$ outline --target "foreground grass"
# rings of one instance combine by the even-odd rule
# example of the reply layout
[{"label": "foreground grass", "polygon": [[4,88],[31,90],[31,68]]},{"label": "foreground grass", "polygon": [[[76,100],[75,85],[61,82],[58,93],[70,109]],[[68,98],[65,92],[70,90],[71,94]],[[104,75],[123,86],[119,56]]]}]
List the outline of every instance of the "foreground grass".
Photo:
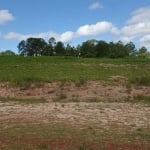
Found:
[{"label": "foreground grass", "polygon": [[21,104],[34,104],[45,103],[48,102],[44,99],[32,99],[34,98],[30,99],[22,99],[14,98],[10,98],[0,97],[0,102],[5,103],[13,102]]},{"label": "foreground grass", "polygon": [[0,57],[0,81],[5,81],[16,84],[29,84],[33,82],[42,82],[65,81],[75,81],[75,82],[91,80],[102,80],[112,82],[111,78],[115,76],[120,76],[126,78],[129,83],[133,83],[141,85],[150,85],[150,69],[148,69],[150,65],[150,59],[140,58],[135,58],[113,59],[103,59],[83,58],[61,57],[25,57],[27,58],[21,57]]},{"label": "foreground grass", "polygon": [[28,149],[32,150],[37,149],[41,149],[48,150],[46,149],[63,150],[77,150],[81,149],[91,150],[95,150],[120,149],[143,149],[148,150],[150,147],[149,143],[150,139],[149,129],[139,129],[135,131],[132,132],[124,131],[119,132],[116,130],[111,129],[107,130],[97,129],[93,127],[89,127],[79,128],[71,126],[64,124],[54,123],[56,124],[53,123],[49,124],[23,125],[19,125],[3,128],[1,128],[0,133],[0,141],[1,143],[0,148],[5,150],[14,149],[12,150],[23,149]]}]

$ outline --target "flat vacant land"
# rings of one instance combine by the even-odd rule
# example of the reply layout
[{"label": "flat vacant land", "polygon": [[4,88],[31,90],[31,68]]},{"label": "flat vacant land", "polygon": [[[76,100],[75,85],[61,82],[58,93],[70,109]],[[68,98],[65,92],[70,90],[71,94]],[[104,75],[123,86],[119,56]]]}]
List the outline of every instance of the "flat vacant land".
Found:
[{"label": "flat vacant land", "polygon": [[78,150],[121,150],[149,150],[150,148],[150,63],[150,59],[138,58],[112,59],[90,59],[63,57],[5,57],[0,57],[0,149],[5,150],[19,150],[17,149],[26,150]]}]

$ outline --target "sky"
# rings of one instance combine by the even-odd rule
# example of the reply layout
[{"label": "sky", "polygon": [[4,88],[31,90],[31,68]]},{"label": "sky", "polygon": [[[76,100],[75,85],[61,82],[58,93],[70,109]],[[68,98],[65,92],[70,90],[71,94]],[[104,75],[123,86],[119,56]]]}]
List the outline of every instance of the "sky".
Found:
[{"label": "sky", "polygon": [[91,39],[104,40],[108,42],[116,42],[120,40],[126,43],[132,41],[135,43],[137,48],[144,46],[150,50],[150,0],[96,0],[0,0],[0,51],[11,50],[17,53],[18,52],[17,45],[21,40],[25,40],[30,37],[39,37],[45,39],[47,42],[50,37],[54,37],[57,41],[61,41],[67,44],[68,43],[75,46],[87,40]]}]

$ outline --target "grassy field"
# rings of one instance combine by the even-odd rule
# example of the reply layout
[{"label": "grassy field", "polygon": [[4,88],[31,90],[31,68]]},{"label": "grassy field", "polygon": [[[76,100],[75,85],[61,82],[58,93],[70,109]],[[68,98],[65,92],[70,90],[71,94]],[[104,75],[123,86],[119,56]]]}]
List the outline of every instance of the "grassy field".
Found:
[{"label": "grassy field", "polygon": [[[149,143],[150,136],[148,133],[150,130],[148,129],[138,129],[137,131],[131,132],[119,132],[116,130],[110,130],[105,129],[101,130],[98,130],[91,126],[82,128],[82,129],[71,127],[65,124],[53,123],[49,123],[51,124],[25,125],[17,125],[12,127],[6,128],[1,131],[0,132],[0,140],[2,140],[3,144],[2,149],[5,150],[19,150],[17,149],[26,150],[127,150],[125,149],[134,150],[147,150],[150,148]],[[9,145],[6,148],[5,145]]]},{"label": "grassy field", "polygon": [[26,57],[28,58],[20,57],[0,57],[0,81],[6,81],[17,84],[37,82],[42,82],[65,81],[76,81],[99,80],[110,81],[111,78],[115,76],[120,76],[126,78],[128,81],[128,83],[134,83],[144,85],[150,85],[150,59],[140,58],[135,58],[113,59],[104,59],[82,58],[60,57]]},{"label": "grassy field", "polygon": [[150,90],[150,59],[142,58],[105,59],[95,58],[55,57],[1,57],[0,58],[0,149],[5,150],[149,150],[150,148]]}]

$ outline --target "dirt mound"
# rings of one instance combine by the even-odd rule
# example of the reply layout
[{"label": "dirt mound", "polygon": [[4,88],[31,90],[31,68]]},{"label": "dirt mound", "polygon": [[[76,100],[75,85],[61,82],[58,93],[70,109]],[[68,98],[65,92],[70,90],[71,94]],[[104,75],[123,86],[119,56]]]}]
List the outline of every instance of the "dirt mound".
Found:
[{"label": "dirt mound", "polygon": [[0,97],[4,97],[23,98],[31,98],[42,99],[40,98],[46,99],[50,101],[59,101],[64,100],[69,102],[72,101],[91,101],[91,102],[100,100],[104,100],[111,99],[109,100],[120,99],[125,99],[134,97],[140,95],[145,95],[150,96],[150,87],[139,86],[135,86],[129,87],[122,85],[107,85],[97,81],[91,81],[89,82],[83,83],[79,82],[75,83],[70,82],[62,83],[58,82],[43,84],[39,86],[33,84],[33,85],[26,87],[17,87],[11,86],[7,84],[0,84]]}]

